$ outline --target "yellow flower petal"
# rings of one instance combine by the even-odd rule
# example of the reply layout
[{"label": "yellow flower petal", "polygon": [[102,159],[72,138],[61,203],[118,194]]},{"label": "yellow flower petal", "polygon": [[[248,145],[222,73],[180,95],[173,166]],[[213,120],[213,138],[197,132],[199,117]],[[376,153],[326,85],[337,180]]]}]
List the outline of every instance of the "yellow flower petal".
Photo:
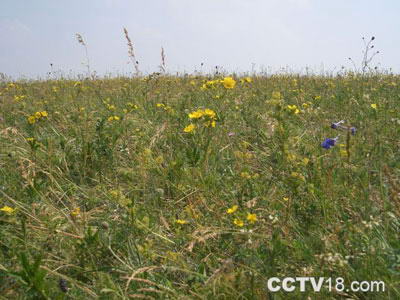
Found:
[{"label": "yellow flower petal", "polygon": [[233,222],[234,222],[235,225],[239,227],[243,227],[244,226],[244,222],[241,220],[237,218],[235,218]]},{"label": "yellow flower petal", "polygon": [[229,214],[231,214],[237,211],[238,207],[238,205],[235,205],[230,208],[226,210],[228,211],[225,211]]},{"label": "yellow flower petal", "polygon": [[2,211],[6,213],[8,215],[10,215],[14,213],[15,211],[15,209],[11,207],[7,206],[3,206],[5,207],[0,208],[0,211]]},{"label": "yellow flower petal", "polygon": [[254,214],[248,213],[247,217],[246,219],[251,223],[253,223],[257,221],[257,217],[256,214]]},{"label": "yellow flower petal", "polygon": [[184,128],[184,132],[189,133],[195,130],[195,125],[193,124],[191,124],[189,125]]}]

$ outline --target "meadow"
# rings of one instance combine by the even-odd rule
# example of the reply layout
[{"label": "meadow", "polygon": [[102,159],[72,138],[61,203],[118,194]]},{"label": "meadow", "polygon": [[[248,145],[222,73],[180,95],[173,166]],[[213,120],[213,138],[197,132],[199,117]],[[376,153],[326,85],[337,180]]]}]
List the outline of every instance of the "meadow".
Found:
[{"label": "meadow", "polygon": [[[242,76],[233,75],[197,76],[172,76],[164,74],[129,78],[122,77],[109,79],[20,81],[0,83],[0,299],[369,299],[400,299],[400,79],[398,75],[373,73],[359,74],[349,72],[333,76],[300,75]],[[384,281],[385,291],[366,292],[324,288],[317,294],[311,290],[273,293],[267,290],[267,278],[288,276],[342,277],[347,288],[352,281]]]}]

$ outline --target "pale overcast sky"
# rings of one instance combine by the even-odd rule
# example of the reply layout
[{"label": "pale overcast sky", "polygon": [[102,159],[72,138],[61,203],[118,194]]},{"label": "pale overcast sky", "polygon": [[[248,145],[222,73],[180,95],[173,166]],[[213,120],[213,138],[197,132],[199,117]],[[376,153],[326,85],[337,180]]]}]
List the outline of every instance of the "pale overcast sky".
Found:
[{"label": "pale overcast sky", "polygon": [[317,72],[324,70],[338,70],[343,66],[350,68],[349,57],[360,63],[363,45],[361,38],[375,36],[375,48],[381,52],[374,61],[384,68],[400,72],[400,0],[394,0],[318,0],[149,0],[145,1],[127,0],[0,0],[0,72],[13,76],[45,77],[53,62],[54,69],[73,74],[85,73],[85,53],[83,47],[76,42],[75,33],[81,33],[88,45],[91,68],[99,73],[124,74],[133,70],[133,66],[128,61],[126,41],[123,34],[123,27],[127,27],[142,71],[151,72],[159,70],[161,45],[165,48],[167,68],[170,72],[192,72],[204,63],[203,71],[211,71],[215,65],[222,66],[225,70],[242,72],[261,69],[278,70],[282,67],[288,67],[296,72],[308,67]]}]

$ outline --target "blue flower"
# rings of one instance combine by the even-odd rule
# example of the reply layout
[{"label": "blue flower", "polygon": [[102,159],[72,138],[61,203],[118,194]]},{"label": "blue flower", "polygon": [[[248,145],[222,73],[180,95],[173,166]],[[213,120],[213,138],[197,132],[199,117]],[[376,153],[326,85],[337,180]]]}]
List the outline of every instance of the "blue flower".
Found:
[{"label": "blue flower", "polygon": [[350,130],[351,134],[354,135],[355,135],[355,134],[357,130],[355,127],[351,127]]},{"label": "blue flower", "polygon": [[338,139],[338,137],[337,137],[333,139],[329,138],[327,138],[322,142],[321,146],[326,149],[329,149],[334,146]]}]

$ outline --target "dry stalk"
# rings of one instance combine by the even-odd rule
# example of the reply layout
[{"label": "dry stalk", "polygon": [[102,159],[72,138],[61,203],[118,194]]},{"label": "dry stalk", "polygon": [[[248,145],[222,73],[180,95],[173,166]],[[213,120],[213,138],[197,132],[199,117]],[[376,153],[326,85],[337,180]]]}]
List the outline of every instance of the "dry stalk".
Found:
[{"label": "dry stalk", "polygon": [[136,73],[137,77],[140,73],[139,67],[139,63],[136,58],[134,51],[133,45],[126,28],[123,29],[127,42],[128,48],[128,55],[135,68]]}]

